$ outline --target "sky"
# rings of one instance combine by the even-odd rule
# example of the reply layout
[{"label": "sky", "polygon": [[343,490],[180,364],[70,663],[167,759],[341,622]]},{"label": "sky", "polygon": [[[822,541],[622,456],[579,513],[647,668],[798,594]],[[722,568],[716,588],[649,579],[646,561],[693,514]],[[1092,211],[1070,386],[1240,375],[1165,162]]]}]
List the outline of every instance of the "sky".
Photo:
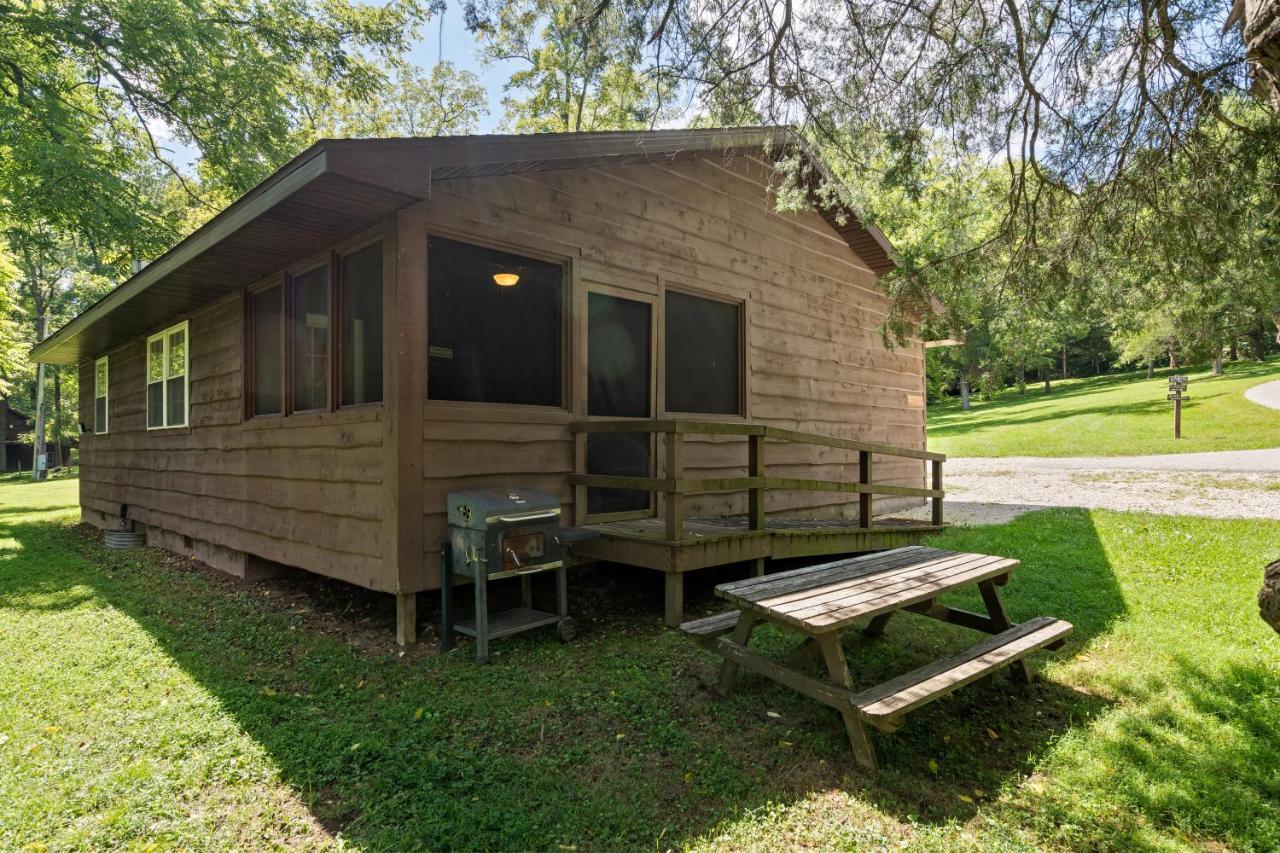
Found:
[{"label": "sky", "polygon": [[461,2],[450,2],[443,16],[434,18],[427,24],[418,43],[409,51],[408,60],[428,70],[440,60],[446,60],[477,75],[489,95],[489,113],[480,117],[478,133],[492,133],[497,131],[502,118],[503,86],[513,72],[519,69],[520,63],[509,60],[486,65],[478,59],[478,44],[465,27]]}]

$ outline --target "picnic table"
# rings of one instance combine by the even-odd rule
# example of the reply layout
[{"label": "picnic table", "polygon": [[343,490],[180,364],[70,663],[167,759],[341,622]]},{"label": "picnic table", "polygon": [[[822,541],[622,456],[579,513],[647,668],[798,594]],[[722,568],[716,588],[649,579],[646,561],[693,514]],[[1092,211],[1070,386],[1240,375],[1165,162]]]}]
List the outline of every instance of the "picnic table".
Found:
[{"label": "picnic table", "polygon": [[[720,671],[720,690],[731,691],[741,668],[758,673],[840,711],[858,764],[874,770],[877,760],[866,726],[889,732],[902,726],[906,714],[967,684],[1008,666],[1015,680],[1030,680],[1024,657],[1040,648],[1059,648],[1073,627],[1068,622],[1041,616],[1016,625],[1011,622],[997,591],[1020,563],[1010,558],[912,546],[723,584],[716,587],[716,594],[733,604],[734,610],[682,624],[681,631],[725,659]],[[868,621],[861,633],[869,637],[879,636],[898,611],[921,615],[995,635],[960,653],[867,688],[856,690],[841,641],[842,635],[856,623]],[[766,622],[800,633],[805,640],[784,659],[770,658],[748,647],[754,628]],[[988,612],[982,614],[940,604],[938,596],[976,583]],[[821,657],[829,678],[811,676],[801,668],[813,658]]]}]

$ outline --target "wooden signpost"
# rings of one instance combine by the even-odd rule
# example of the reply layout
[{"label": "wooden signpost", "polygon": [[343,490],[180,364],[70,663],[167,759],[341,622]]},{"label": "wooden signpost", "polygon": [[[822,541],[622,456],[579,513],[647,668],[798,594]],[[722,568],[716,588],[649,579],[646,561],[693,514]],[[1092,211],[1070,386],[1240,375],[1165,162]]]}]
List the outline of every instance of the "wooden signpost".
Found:
[{"label": "wooden signpost", "polygon": [[1174,403],[1174,435],[1175,439],[1181,438],[1181,420],[1182,402],[1191,398],[1184,396],[1187,386],[1188,380],[1186,376],[1171,376],[1169,380],[1169,393],[1166,398]]}]

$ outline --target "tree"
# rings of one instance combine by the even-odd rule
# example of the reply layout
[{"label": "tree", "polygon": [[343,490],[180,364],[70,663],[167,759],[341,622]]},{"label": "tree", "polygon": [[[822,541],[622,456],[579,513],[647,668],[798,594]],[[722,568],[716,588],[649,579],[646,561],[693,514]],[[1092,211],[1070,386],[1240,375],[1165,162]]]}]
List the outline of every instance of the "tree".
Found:
[{"label": "tree", "polygon": [[[73,301],[77,270],[91,277],[123,274],[135,259],[155,257],[174,242],[185,225],[196,224],[260,181],[308,141],[301,125],[303,105],[367,97],[385,82],[383,66],[394,65],[428,11],[441,8],[440,0],[393,0],[381,7],[345,0],[315,4],[276,0],[117,0],[97,4],[0,0],[0,223],[19,271],[16,287],[33,321],[34,342],[44,339],[59,295]],[[199,182],[183,171],[162,144],[161,129],[200,153]],[[40,366],[35,379],[36,452],[43,451],[45,370]],[[175,188],[186,198],[175,204]]]},{"label": "tree", "polygon": [[[644,68],[668,72],[681,83],[670,90],[731,116],[722,95],[768,123],[794,123],[827,160],[848,163],[842,182],[829,191],[878,224],[893,214],[880,190],[886,178],[907,185],[918,181],[938,140],[1003,171],[998,233],[985,244],[986,261],[1009,272],[1056,252],[1064,265],[1077,258],[1083,242],[1111,223],[1113,202],[1140,196],[1154,207],[1174,153],[1184,151],[1202,124],[1216,120],[1233,135],[1274,140],[1274,130],[1240,124],[1223,107],[1232,98],[1250,99],[1246,57],[1237,29],[1223,30],[1227,3],[1113,0],[1071,5],[1051,0],[850,2],[802,4],[789,0],[600,0],[589,4],[572,3],[578,28],[603,39],[598,23],[613,14],[644,26]],[[896,291],[898,300],[926,306],[931,283],[911,264],[904,264]],[[955,261],[969,263],[969,245],[956,255],[927,259],[925,269]],[[489,0],[496,13],[525,5],[524,0]],[[1035,290],[1050,287],[1047,281],[1031,281]],[[1089,284],[1072,279],[1067,286],[1083,288]]]},{"label": "tree", "polygon": [[121,0],[89,4],[58,0],[41,3],[0,0],[0,191],[0,219],[19,222],[40,222],[94,244],[102,259],[128,265],[128,250],[152,256],[171,243],[174,235],[159,225],[133,177],[157,162],[193,196],[212,207],[164,148],[157,134],[161,128],[199,152],[208,182],[235,196],[253,186],[296,151],[300,102],[319,102],[325,92],[357,98],[375,90],[384,80],[382,65],[397,60],[427,13],[420,0],[393,0],[377,7],[350,0],[331,0],[318,4],[276,0]]},{"label": "tree", "polygon": [[489,61],[516,60],[526,66],[512,75],[505,87],[509,94],[503,99],[509,125],[519,133],[639,129],[653,127],[663,116],[663,106],[672,93],[671,75],[661,67],[642,68],[646,55],[645,9],[622,3],[607,7],[598,0],[467,0],[466,9],[467,28],[478,38]]},{"label": "tree", "polygon": [[317,137],[421,137],[474,133],[481,115],[486,112],[486,92],[475,75],[448,62],[440,62],[427,73],[415,66],[401,66],[385,87],[361,99],[322,103],[309,112],[310,131]]}]

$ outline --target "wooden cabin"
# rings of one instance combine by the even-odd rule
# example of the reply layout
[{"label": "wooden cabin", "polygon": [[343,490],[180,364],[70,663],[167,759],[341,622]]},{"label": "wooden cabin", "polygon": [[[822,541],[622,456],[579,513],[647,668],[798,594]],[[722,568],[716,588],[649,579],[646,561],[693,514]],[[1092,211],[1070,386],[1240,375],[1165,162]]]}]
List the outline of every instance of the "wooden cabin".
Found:
[{"label": "wooden cabin", "polygon": [[[887,350],[877,329],[890,304],[876,280],[895,265],[886,238],[848,210],[777,211],[778,159],[804,150],[785,127],[375,140],[326,140],[317,143],[35,348],[41,362],[79,365],[82,415],[81,498],[83,520],[104,527],[126,523],[145,531],[149,543],[190,555],[241,577],[281,563],[396,595],[400,638],[413,639],[417,592],[438,588],[447,493],[467,488],[529,486],[561,497],[566,517],[603,535],[574,548],[577,560],[610,560],[666,573],[668,622],[679,621],[684,571],[743,560],[760,567],[771,557],[874,550],[909,543],[940,525],[940,456],[926,452],[922,344]],[[934,499],[933,523],[882,523],[879,510]]]}]

